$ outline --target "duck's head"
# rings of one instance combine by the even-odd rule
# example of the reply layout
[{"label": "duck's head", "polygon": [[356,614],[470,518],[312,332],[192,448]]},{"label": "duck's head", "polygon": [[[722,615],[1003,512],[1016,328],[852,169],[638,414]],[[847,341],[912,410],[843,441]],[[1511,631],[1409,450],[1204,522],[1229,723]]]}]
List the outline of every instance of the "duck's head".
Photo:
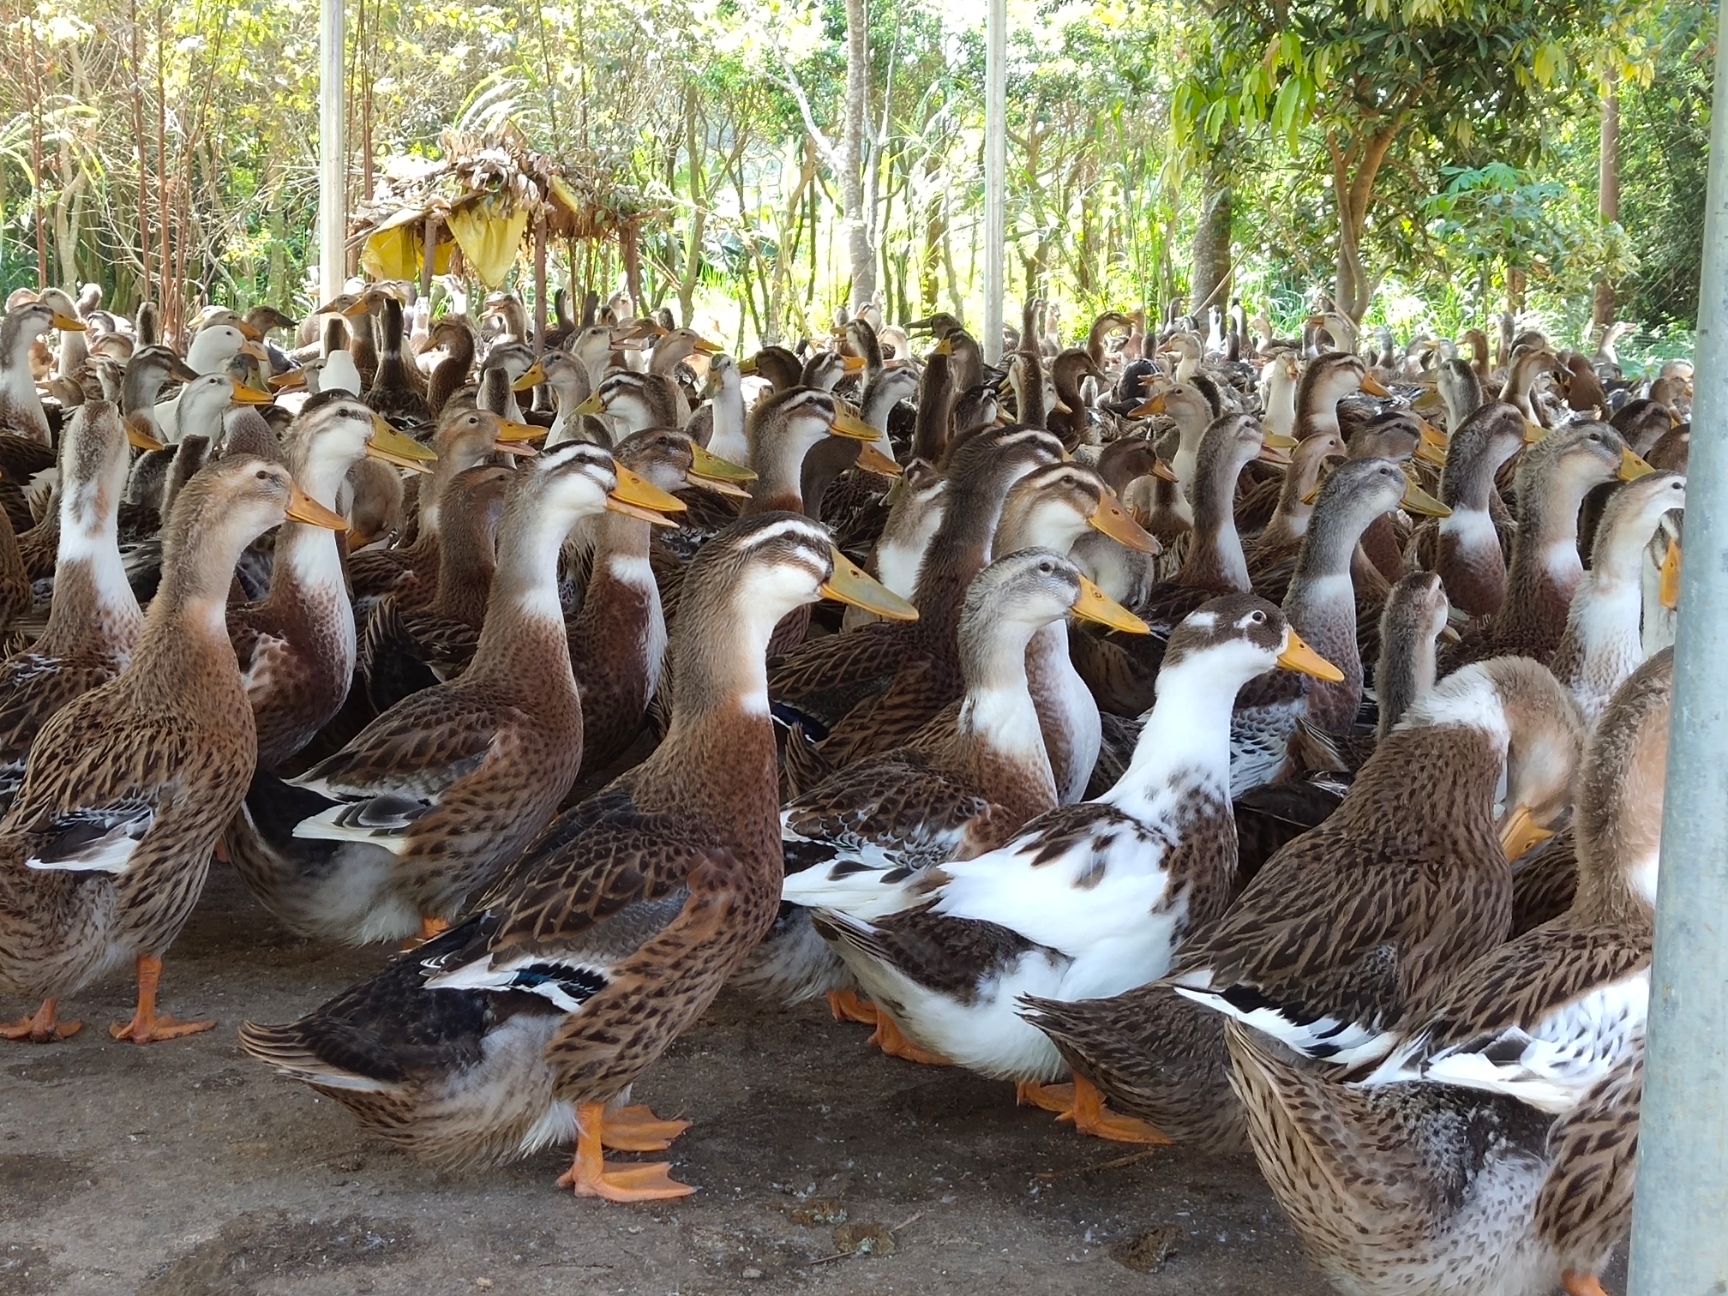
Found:
[{"label": "duck's head", "polygon": [[1361,531],[1375,518],[1400,507],[1422,516],[1445,517],[1452,511],[1408,478],[1400,464],[1390,458],[1348,460],[1334,468],[1321,487],[1316,501],[1315,526],[1335,525]]},{"label": "duck's head", "polygon": [[1608,424],[1582,420],[1546,434],[1526,455],[1519,468],[1518,488],[1521,499],[1529,489],[1534,496],[1543,486],[1579,495],[1600,483],[1614,480],[1633,481],[1654,470],[1629,448],[1618,432]]},{"label": "duck's head", "polygon": [[182,427],[188,429],[205,426],[205,419],[213,426],[226,408],[233,404],[270,405],[274,399],[271,394],[235,379],[224,373],[210,373],[188,380],[181,389],[178,399],[178,416]]},{"label": "duck's head", "polygon": [[33,300],[9,310],[0,329],[0,336],[6,340],[8,350],[14,360],[19,359],[38,336],[52,329],[56,330],[82,332],[87,327],[74,314],[68,313],[45,301]]},{"label": "duck's head", "polygon": [[843,378],[863,371],[865,363],[861,358],[846,355],[834,350],[815,351],[805,363],[801,375],[801,385],[831,392]]},{"label": "duck's head", "polygon": [[673,428],[649,428],[633,434],[618,443],[612,451],[615,461],[640,476],[658,489],[669,493],[697,486],[718,494],[749,498],[747,483],[755,479],[755,473],[746,467],[709,453],[686,432]]},{"label": "duck's head", "polygon": [[1141,418],[1162,415],[1170,417],[1183,432],[1188,433],[1206,428],[1217,414],[1204,392],[1193,383],[1176,383],[1163,386],[1132,412],[1132,416]]},{"label": "duck's head", "polygon": [[1287,669],[1328,682],[1343,681],[1343,672],[1308,646],[1291,626],[1279,607],[1256,595],[1241,592],[1209,600],[1180,623],[1171,634],[1160,671],[1158,690],[1162,693],[1166,674],[1173,680],[1192,680],[1197,670],[1228,684],[1233,691],[1257,676],[1274,669]]},{"label": "duck's head", "polygon": [[650,376],[625,370],[618,370],[607,374],[593,393],[576,408],[575,413],[587,416],[604,415],[625,429],[636,430],[646,427],[673,425],[678,415],[666,385]]},{"label": "duck's head", "polygon": [[351,465],[365,456],[409,471],[430,472],[438,457],[436,452],[394,429],[365,404],[343,392],[309,400],[294,423],[291,433],[296,447],[298,469],[306,479],[322,479],[334,473],[338,481]]},{"label": "duck's head", "polygon": [[918,612],[911,603],[887,590],[833,546],[826,530],[805,516],[786,512],[770,512],[739,520],[727,527],[704,547],[688,571],[686,589],[700,588],[704,605],[717,594],[722,603],[712,611],[727,624],[750,627],[765,647],[775,625],[793,609],[825,597],[853,605],[889,620],[916,621]]},{"label": "duck's head", "polygon": [[611,511],[667,526],[675,525],[672,516],[684,512],[685,503],[615,462],[609,450],[584,442],[567,442],[538,455],[512,475],[510,509],[531,511],[547,520],[549,527],[561,537],[580,519]]},{"label": "duck's head", "polygon": [[453,472],[471,466],[489,453],[500,453],[518,457],[532,457],[538,453],[531,442],[545,433],[545,429],[508,421],[489,411],[469,408],[448,410],[441,416],[433,441],[437,460],[449,462]]},{"label": "duck's head", "polygon": [[1160,551],[1157,542],[1129,514],[1117,496],[1096,471],[1075,462],[1059,462],[1034,469],[1015,484],[1006,497],[997,530],[996,549],[1000,554],[1033,547],[1066,554],[1086,530],[1095,530],[1133,551],[1151,555]]},{"label": "duck's head", "polygon": [[1175,474],[1159,455],[1150,438],[1135,436],[1124,436],[1105,446],[1100,453],[1096,464],[1099,475],[1119,493],[1126,490],[1131,483],[1149,476],[1154,476],[1167,481],[1175,481]]},{"label": "duck's head", "polygon": [[1354,353],[1338,351],[1323,354],[1312,359],[1304,372],[1299,399],[1302,408],[1317,407],[1332,408],[1339,401],[1361,392],[1380,397],[1389,395],[1387,389],[1369,373],[1365,361]]},{"label": "duck's head", "polygon": [[[1610,495],[1597,529],[1592,558],[1592,569],[1605,570],[1614,556],[1630,559],[1648,543],[1664,516],[1670,511],[1684,511],[1686,496],[1686,477],[1678,473],[1653,472],[1631,482],[1620,485]],[[1677,596],[1677,588],[1668,588],[1678,579],[1679,545],[1670,541],[1671,555],[1664,567],[1664,601],[1673,606],[1671,596]]]},{"label": "duck's head", "polygon": [[951,448],[946,467],[951,482],[959,486],[999,490],[1004,494],[1022,477],[1040,467],[1064,461],[1067,456],[1059,438],[1046,431],[1021,425],[1010,425],[983,429]]},{"label": "duck's head", "polygon": [[173,521],[170,530],[185,536],[190,525],[191,545],[233,555],[271,528],[289,519],[336,531],[345,531],[348,525],[342,515],[318,503],[300,488],[285,465],[245,454],[209,460],[176,494],[172,507]]},{"label": "duck's head", "polygon": [[1410,573],[1402,577],[1389,591],[1381,619],[1381,642],[1413,643],[1423,641],[1432,642],[1447,630],[1450,605],[1438,573],[1426,571]]},{"label": "duck's head", "polygon": [[757,402],[749,417],[748,440],[757,452],[775,459],[784,458],[787,464],[795,468],[812,446],[831,436],[866,442],[876,441],[878,433],[841,404],[831,393],[818,388],[796,387],[771,394]]},{"label": "duck's head", "polygon": [[975,576],[967,590],[960,632],[963,640],[977,635],[994,636],[1010,625],[1026,634],[1069,615],[1133,635],[1150,633],[1147,624],[1107,595],[1069,559],[1048,548],[1026,548],[992,562]]}]

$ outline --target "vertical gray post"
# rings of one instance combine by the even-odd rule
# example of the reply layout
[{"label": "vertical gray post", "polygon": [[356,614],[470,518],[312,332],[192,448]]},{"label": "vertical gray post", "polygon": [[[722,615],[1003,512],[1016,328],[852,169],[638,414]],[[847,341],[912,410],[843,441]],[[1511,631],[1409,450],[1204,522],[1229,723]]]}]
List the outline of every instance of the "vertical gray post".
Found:
[{"label": "vertical gray post", "polygon": [[1000,361],[1002,349],[1006,243],[1005,204],[1007,151],[1006,108],[1006,45],[1007,29],[1006,0],[989,0],[987,27],[986,66],[985,207],[985,265],[983,333],[980,340],[985,361],[994,364]]},{"label": "vertical gray post", "polygon": [[340,293],[346,277],[346,185],[344,25],[344,0],[321,0],[320,16],[319,209],[319,232],[321,301],[328,301]]},{"label": "vertical gray post", "polygon": [[1630,1270],[1631,1296],[1707,1296],[1728,1291],[1728,925],[1728,48],[1719,32],[1698,332],[1682,597],[1675,652],[1675,690],[1666,785],[1646,1089],[1642,1107],[1639,1175]]}]

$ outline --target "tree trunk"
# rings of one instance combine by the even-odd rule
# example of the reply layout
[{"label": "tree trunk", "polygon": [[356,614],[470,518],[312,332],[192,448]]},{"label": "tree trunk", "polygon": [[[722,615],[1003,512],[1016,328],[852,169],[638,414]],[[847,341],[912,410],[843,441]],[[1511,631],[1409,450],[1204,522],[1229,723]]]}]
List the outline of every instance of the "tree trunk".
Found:
[{"label": "tree trunk", "polygon": [[1355,134],[1346,147],[1335,132],[1327,138],[1333,165],[1333,192],[1339,227],[1335,308],[1359,324],[1372,299],[1378,282],[1367,271],[1361,240],[1378,173],[1403,124],[1402,113],[1371,134]]},{"label": "tree trunk", "polygon": [[1232,273],[1231,223],[1233,198],[1229,165],[1220,152],[1214,152],[1209,160],[1203,184],[1201,209],[1192,246],[1191,311],[1197,313],[1212,304],[1223,305],[1219,288]]},{"label": "tree trunk", "polygon": [[868,0],[846,0],[847,54],[846,89],[839,179],[852,283],[850,301],[854,310],[872,300],[876,287],[875,253],[871,245],[869,215],[866,209],[863,157],[868,115],[869,83],[868,44]]},{"label": "tree trunk", "polygon": [[[1620,203],[1620,131],[1617,76],[1610,70],[1604,80],[1600,133],[1598,210],[1603,226],[1618,222]],[[1604,331],[1614,322],[1617,305],[1615,288],[1604,273],[1593,286],[1592,325]]]}]

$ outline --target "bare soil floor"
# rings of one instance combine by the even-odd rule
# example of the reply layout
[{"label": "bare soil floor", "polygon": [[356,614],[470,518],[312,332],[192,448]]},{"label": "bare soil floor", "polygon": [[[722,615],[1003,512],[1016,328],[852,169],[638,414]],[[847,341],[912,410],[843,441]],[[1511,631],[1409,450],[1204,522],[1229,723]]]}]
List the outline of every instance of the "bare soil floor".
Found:
[{"label": "bare soil floor", "polygon": [[335,1294],[808,1292],[815,1296],[986,1293],[990,1296],[1242,1293],[1319,1296],[1326,1288],[1302,1257],[1251,1163],[1227,1164],[1172,1149],[1122,1162],[1134,1150],[1077,1137],[1046,1114],[1013,1108],[1009,1086],[887,1059],[866,1048],[864,1028],[832,1023],[821,1006],[784,1014],[725,998],[637,1087],[636,1099],[696,1123],[671,1152],[675,1175],[701,1189],[682,1203],[632,1208],[579,1200],[552,1187],[567,1160],[556,1151],[501,1169],[442,1177],[364,1136],[338,1107],[242,1056],[233,1040],[240,1021],[292,1019],[376,966],[380,952],[324,948],[281,934],[219,865],[198,913],[167,961],[164,1004],[177,1015],[218,1017],[216,1032],[142,1049],[108,1039],[107,1026],[128,1016],[132,985],[117,978],[66,1005],[87,1027],[73,1040],[50,1048],[0,1043],[0,1289],[10,1296],[258,1296]]}]

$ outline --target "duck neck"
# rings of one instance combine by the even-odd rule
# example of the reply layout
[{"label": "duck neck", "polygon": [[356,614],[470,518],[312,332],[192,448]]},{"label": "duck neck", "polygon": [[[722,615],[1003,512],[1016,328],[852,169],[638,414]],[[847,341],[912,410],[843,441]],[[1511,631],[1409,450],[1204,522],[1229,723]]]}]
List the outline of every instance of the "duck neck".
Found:
[{"label": "duck neck", "polygon": [[712,453],[735,463],[749,463],[751,458],[750,446],[746,431],[746,422],[741,380],[735,370],[729,370],[721,376],[718,390],[712,400],[712,432],[708,448]]},{"label": "duck neck", "polygon": [[[1284,373],[1270,379],[1267,406],[1265,413],[1265,425],[1269,433],[1294,437],[1296,433],[1297,418],[1296,401],[1297,390],[1295,382]],[[1336,424],[1335,409],[1332,417]]]},{"label": "duck neck", "polygon": [[749,464],[757,477],[750,485],[751,498],[743,510],[744,515],[751,516],[774,511],[804,513],[802,478],[804,461],[815,443],[807,437],[796,435],[788,431],[777,435],[757,436]]},{"label": "duck neck", "polygon": [[235,566],[250,539],[221,524],[220,519],[200,516],[171,529],[164,556],[162,582],[150,605],[132,664],[133,676],[195,705],[207,692],[204,681],[229,679],[239,689],[238,668],[226,625],[226,609]]},{"label": "duck neck", "polygon": [[513,689],[553,690],[561,678],[575,692],[557,577],[562,542],[573,522],[567,513],[526,505],[507,511],[499,532],[496,565],[474,661],[464,678],[482,677],[507,681]]},{"label": "duck neck", "polygon": [[1220,682],[1202,654],[1167,664],[1157,677],[1157,700],[1146,717],[1126,772],[1100,800],[1132,814],[1148,812],[1176,789],[1200,789],[1229,802],[1230,720],[1237,692],[1237,684]]},{"label": "duck neck", "polygon": [[1356,631],[1356,603],[1351,568],[1358,540],[1368,520],[1337,516],[1319,519],[1304,538],[1283,607],[1290,624],[1314,649],[1344,672],[1343,681],[1308,681],[1308,717],[1327,732],[1341,733],[1352,724],[1362,696],[1363,673]]},{"label": "duck neck", "polygon": [[921,612],[917,626],[924,634],[954,638],[966,587],[991,559],[991,542],[999,517],[1004,493],[998,483],[954,481],[949,484],[947,508],[926,551],[912,600]]},{"label": "duck neck", "polygon": [[1518,520],[1508,578],[1508,608],[1521,605],[1525,600],[1540,599],[1545,606],[1567,607],[1583,578],[1583,563],[1577,547],[1577,520],[1588,488],[1561,475],[1538,490],[1520,494]]},{"label": "duck neck", "polygon": [[[607,639],[612,650],[638,652],[639,666],[648,679],[648,696],[655,692],[664,666],[667,639],[663,609],[650,562],[651,526],[647,521],[608,510],[599,521],[592,571],[574,627],[578,638]],[[605,637],[599,634],[600,627],[608,629]]]},{"label": "duck neck", "polygon": [[[308,600],[335,601],[345,610],[349,604],[348,585],[337,535],[333,530],[291,520],[284,522],[277,536],[271,582],[266,602],[274,608],[305,604]],[[296,480],[313,500],[334,511],[350,465],[344,458],[317,455],[307,454],[296,467]]]},{"label": "duck neck", "polygon": [[22,335],[22,328],[16,326],[0,331],[0,417],[0,424],[24,429],[38,441],[46,445],[49,440],[49,428],[45,412],[37,393],[29,362],[30,338]]},{"label": "duck neck", "polygon": [[131,652],[142,632],[145,620],[127,577],[117,540],[117,507],[98,491],[93,499],[84,500],[85,491],[76,483],[61,490],[58,509],[59,529],[55,583],[48,621],[35,650],[45,655],[59,657]]},{"label": "duck neck", "polygon": [[1407,635],[1388,635],[1383,643],[1375,677],[1378,705],[1377,741],[1383,741],[1412,705],[1424,698],[1432,689],[1437,673],[1436,640],[1416,627]]},{"label": "duck neck", "polygon": [[1193,505],[1193,542],[1178,579],[1179,583],[1190,586],[1203,586],[1246,593],[1251,587],[1244,553],[1234,516],[1234,489],[1242,464],[1233,462],[1219,466],[1223,470],[1204,475],[1196,484]]}]

